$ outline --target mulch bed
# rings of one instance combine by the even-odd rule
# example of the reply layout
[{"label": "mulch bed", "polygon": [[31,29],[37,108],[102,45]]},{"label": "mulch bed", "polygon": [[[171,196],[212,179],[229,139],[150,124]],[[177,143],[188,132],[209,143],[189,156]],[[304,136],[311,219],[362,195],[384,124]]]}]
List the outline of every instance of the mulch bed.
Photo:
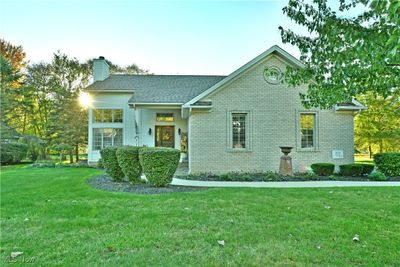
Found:
[{"label": "mulch bed", "polygon": [[[289,177],[267,178],[263,177],[265,176],[259,175],[251,176],[251,179],[244,179],[241,177],[233,177],[229,180],[224,180],[217,176],[187,176],[180,176],[176,178],[188,180],[209,181],[238,181],[245,182],[243,181],[254,182],[282,182],[305,181],[373,181],[364,176],[363,177],[343,176],[335,176],[335,179],[331,179],[327,176],[311,177],[295,177],[297,176]],[[387,181],[400,181],[400,175],[395,177],[389,177]]]},{"label": "mulch bed", "polygon": [[132,184],[127,181],[121,182],[116,182],[111,179],[108,175],[102,175],[96,176],[91,178],[87,180],[88,184],[97,189],[116,192],[124,192],[140,194],[160,194],[178,192],[190,192],[202,190],[207,189],[200,187],[194,187],[180,186],[170,185],[166,187],[155,187],[151,185],[146,183],[135,185]]}]

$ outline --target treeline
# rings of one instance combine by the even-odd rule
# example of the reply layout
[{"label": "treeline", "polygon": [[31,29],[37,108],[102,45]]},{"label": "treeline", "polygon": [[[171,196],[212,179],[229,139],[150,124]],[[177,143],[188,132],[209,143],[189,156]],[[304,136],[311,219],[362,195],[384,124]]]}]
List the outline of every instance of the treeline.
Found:
[{"label": "treeline", "polygon": [[362,153],[368,153],[371,159],[373,154],[385,152],[400,152],[400,91],[398,91],[390,96],[385,97],[372,92],[367,92],[365,95],[361,95],[357,98],[369,108],[355,116],[355,128],[354,132],[356,149]]},{"label": "treeline", "polygon": [[[76,161],[79,161],[79,152],[87,145],[87,110],[81,106],[78,100],[82,90],[91,82],[92,68],[92,59],[85,62],[79,62],[76,58],[72,58],[58,51],[54,53],[51,62],[30,64],[22,47],[14,45],[0,38],[1,96],[1,143],[15,142],[18,138],[19,143],[25,144],[28,148],[28,155],[32,161],[48,158],[50,151],[59,151],[70,155],[70,161],[73,162],[73,154]],[[109,62],[111,73],[148,74],[149,72],[140,68],[134,64],[124,68]]]}]

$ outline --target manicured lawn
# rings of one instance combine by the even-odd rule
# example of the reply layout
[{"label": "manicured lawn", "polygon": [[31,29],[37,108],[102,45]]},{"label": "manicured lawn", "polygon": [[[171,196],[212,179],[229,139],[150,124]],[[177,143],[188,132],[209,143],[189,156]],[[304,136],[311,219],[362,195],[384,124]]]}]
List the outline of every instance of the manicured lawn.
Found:
[{"label": "manicured lawn", "polygon": [[[83,168],[30,169],[23,168],[4,168],[1,175],[1,260],[5,260],[13,250],[25,252],[17,262],[34,257],[36,265],[91,266],[95,265],[114,266],[120,265],[173,266],[181,265],[218,266],[227,265],[278,266],[336,266],[398,266],[400,262],[400,188],[250,189],[211,189],[187,193],[175,193],[160,195],[140,195],[99,191],[91,188],[86,184],[85,179],[102,172],[94,169]],[[360,239],[359,243],[351,240],[356,233]],[[217,240],[225,240],[225,247],[218,245]]]}]

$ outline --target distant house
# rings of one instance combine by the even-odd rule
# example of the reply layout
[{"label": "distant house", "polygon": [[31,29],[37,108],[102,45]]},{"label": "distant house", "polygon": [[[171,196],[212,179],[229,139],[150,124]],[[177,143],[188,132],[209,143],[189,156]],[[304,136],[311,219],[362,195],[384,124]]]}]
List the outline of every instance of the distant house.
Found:
[{"label": "distant house", "polygon": [[234,171],[252,172],[257,171],[278,170],[281,153],[279,146],[291,146],[294,170],[303,170],[311,164],[317,162],[331,162],[337,164],[353,163],[353,117],[355,112],[366,108],[356,101],[337,105],[330,110],[306,109],[302,106],[299,97],[299,92],[306,92],[306,85],[291,89],[281,81],[282,75],[288,65],[301,68],[303,64],[278,46],[274,46],[227,76],[173,75],[109,75],[109,68],[104,58],[95,59],[93,68],[94,82],[86,90],[92,97],[93,103],[89,111],[89,163],[94,163],[100,158],[99,152],[103,147],[127,145],[171,147],[187,151],[190,173],[208,172],[219,173]]},{"label": "distant house", "polygon": [[21,136],[15,129],[7,125],[6,123],[2,122],[1,121],[0,131],[1,143],[17,143]]}]

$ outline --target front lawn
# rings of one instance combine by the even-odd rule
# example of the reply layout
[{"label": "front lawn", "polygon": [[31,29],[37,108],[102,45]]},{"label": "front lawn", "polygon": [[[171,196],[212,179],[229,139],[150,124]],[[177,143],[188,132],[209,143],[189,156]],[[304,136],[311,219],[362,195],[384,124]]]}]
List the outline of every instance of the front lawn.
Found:
[{"label": "front lawn", "polygon": [[[35,265],[91,266],[96,265],[112,266],[123,265],[169,266],[184,265],[214,266],[218,265],[289,266],[319,265],[354,266],[397,266],[400,261],[400,188],[251,189],[210,189],[184,193],[174,193],[155,195],[138,195],[130,193],[116,193],[101,191],[92,188],[85,182],[88,178],[102,173],[98,170],[87,168],[44,168],[40,169],[18,168],[4,168],[1,174],[1,260],[6,262],[11,252],[20,251],[25,254],[15,259],[17,264],[33,258]],[[359,235],[359,243],[352,240],[354,235]],[[224,247],[218,244],[219,239],[225,241]]]}]

